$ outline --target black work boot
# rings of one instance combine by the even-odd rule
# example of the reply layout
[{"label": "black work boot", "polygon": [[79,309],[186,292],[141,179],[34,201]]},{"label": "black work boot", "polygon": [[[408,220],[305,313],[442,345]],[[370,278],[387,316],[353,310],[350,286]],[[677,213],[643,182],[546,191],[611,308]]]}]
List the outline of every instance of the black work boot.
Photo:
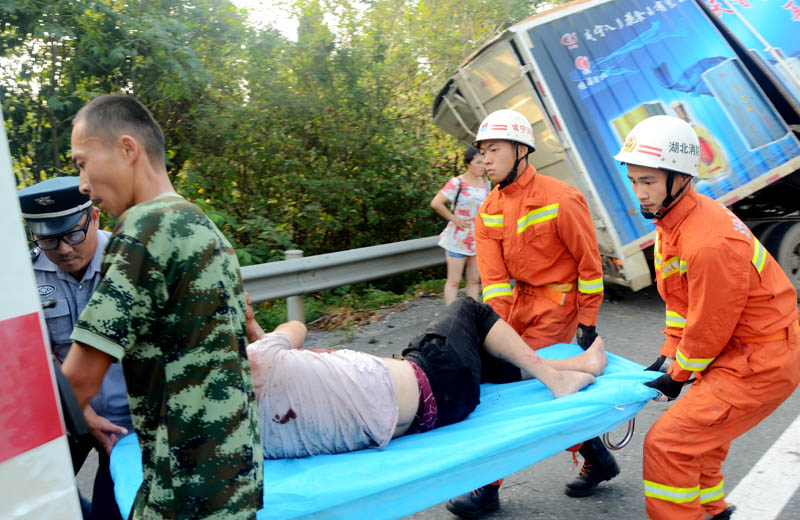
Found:
[{"label": "black work boot", "polygon": [[736,509],[736,507],[732,505],[725,510],[712,517],[711,516],[711,520],[729,520]]},{"label": "black work boot", "polygon": [[613,457],[603,444],[599,436],[585,442],[578,451],[584,458],[584,463],[578,476],[575,480],[566,484],[565,494],[572,497],[585,497],[593,494],[598,484],[603,481],[609,480],[619,474],[619,468]]},{"label": "black work boot", "polygon": [[494,484],[490,484],[454,498],[448,501],[446,507],[449,511],[457,516],[470,519],[479,517],[488,512],[499,510],[499,491],[500,485]]}]

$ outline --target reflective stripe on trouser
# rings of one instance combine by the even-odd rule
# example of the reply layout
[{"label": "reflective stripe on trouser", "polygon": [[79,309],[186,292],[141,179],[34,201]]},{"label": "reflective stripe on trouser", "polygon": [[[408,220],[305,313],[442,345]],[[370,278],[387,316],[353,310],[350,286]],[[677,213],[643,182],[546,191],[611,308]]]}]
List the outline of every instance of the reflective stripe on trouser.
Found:
[{"label": "reflective stripe on trouser", "polygon": [[719,483],[709,488],[701,488],[700,491],[700,496],[699,496],[701,504],[706,504],[715,501],[720,500],[725,497],[724,486],[724,480],[720,480]]},{"label": "reflective stripe on trouser", "polygon": [[[643,480],[659,485],[644,487],[648,518],[658,520],[703,520],[706,513],[713,516],[727,508],[721,484],[723,480],[720,466],[727,455],[730,442],[756,425],[790,395],[800,381],[800,340],[795,333],[788,339],[764,343],[745,343],[731,342],[722,351],[708,370],[698,374],[697,380],[654,424],[646,435],[643,451]],[[696,489],[696,498],[682,502],[672,500],[669,492],[678,490],[674,497],[689,489]]]},{"label": "reflective stripe on trouser", "polygon": [[719,483],[709,488],[705,488],[701,489],[699,485],[689,488],[677,488],[657,483],[644,480],[644,490],[645,496],[675,503],[679,503],[690,502],[699,499],[701,504],[705,504],[722,499],[725,495],[724,490],[724,480],[720,480]]},{"label": "reflective stripe on trouser", "polygon": [[514,298],[508,322],[531,348],[535,350],[558,343],[569,343],[573,340],[577,327],[577,292],[573,290],[564,294],[563,305],[555,302],[545,294],[526,294],[515,287]]}]

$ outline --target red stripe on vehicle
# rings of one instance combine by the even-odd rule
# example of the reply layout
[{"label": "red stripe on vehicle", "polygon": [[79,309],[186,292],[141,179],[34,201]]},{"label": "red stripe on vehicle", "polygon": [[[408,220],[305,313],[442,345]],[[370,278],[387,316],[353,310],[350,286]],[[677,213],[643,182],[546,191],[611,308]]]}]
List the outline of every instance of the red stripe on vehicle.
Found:
[{"label": "red stripe on vehicle", "polygon": [[4,375],[0,380],[0,463],[59,437],[64,434],[56,398],[50,364],[48,358],[38,311],[0,321],[0,364],[3,368]]}]

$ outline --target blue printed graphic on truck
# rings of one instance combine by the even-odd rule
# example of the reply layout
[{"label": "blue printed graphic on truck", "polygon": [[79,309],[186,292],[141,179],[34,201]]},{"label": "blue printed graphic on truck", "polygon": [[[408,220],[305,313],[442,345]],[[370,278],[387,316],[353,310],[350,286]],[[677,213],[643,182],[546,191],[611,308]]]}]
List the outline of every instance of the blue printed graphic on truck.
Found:
[{"label": "blue printed graphic on truck", "polygon": [[798,105],[800,105],[800,36],[800,0],[731,0],[724,2],[717,0],[706,0],[713,13],[729,28],[736,38],[758,58],[772,73]]},{"label": "blue printed graphic on truck", "polygon": [[624,244],[637,239],[654,228],[638,214],[638,205],[627,178],[627,169],[612,160],[632,126],[651,115],[666,114],[678,116],[692,124],[700,139],[701,167],[696,189],[716,199],[799,155],[800,146],[724,39],[699,6],[688,0],[620,0],[600,4],[533,27],[528,32],[533,45],[530,50],[548,83],[580,155],[606,205]]}]

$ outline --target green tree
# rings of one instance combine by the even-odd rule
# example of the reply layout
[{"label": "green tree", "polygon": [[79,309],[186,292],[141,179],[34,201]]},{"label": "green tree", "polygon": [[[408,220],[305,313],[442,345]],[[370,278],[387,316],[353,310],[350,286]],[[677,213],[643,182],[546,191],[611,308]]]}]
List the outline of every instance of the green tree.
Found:
[{"label": "green tree", "polygon": [[226,73],[245,57],[238,41],[245,28],[245,16],[226,0],[199,0],[190,4],[180,1],[138,2],[124,3],[111,0],[23,0],[0,5],[0,68],[0,102],[3,106],[15,169],[20,183],[32,183],[47,177],[72,171],[67,158],[71,120],[77,110],[92,97],[109,92],[123,92],[138,96],[149,106],[161,123],[171,147],[169,155],[176,172],[186,159],[183,146],[199,123],[193,119],[193,108],[215,99],[205,93],[236,88],[235,75]]},{"label": "green tree", "polygon": [[460,172],[460,145],[431,125],[431,101],[460,61],[503,28],[533,13],[534,3],[517,0],[440,0],[375,0],[351,3],[347,0],[296,0],[290,6],[300,21],[297,42],[289,41],[274,30],[255,30],[248,26],[245,15],[228,0],[164,0],[126,3],[115,0],[19,0],[0,4],[0,95],[19,184],[72,172],[68,154],[71,117],[90,97],[111,92],[127,92],[142,99],[162,125],[168,144],[168,170],[180,192],[203,207],[234,242],[243,264],[281,259],[286,248],[301,248],[309,255],[432,235],[443,226],[427,203],[448,177]]}]

